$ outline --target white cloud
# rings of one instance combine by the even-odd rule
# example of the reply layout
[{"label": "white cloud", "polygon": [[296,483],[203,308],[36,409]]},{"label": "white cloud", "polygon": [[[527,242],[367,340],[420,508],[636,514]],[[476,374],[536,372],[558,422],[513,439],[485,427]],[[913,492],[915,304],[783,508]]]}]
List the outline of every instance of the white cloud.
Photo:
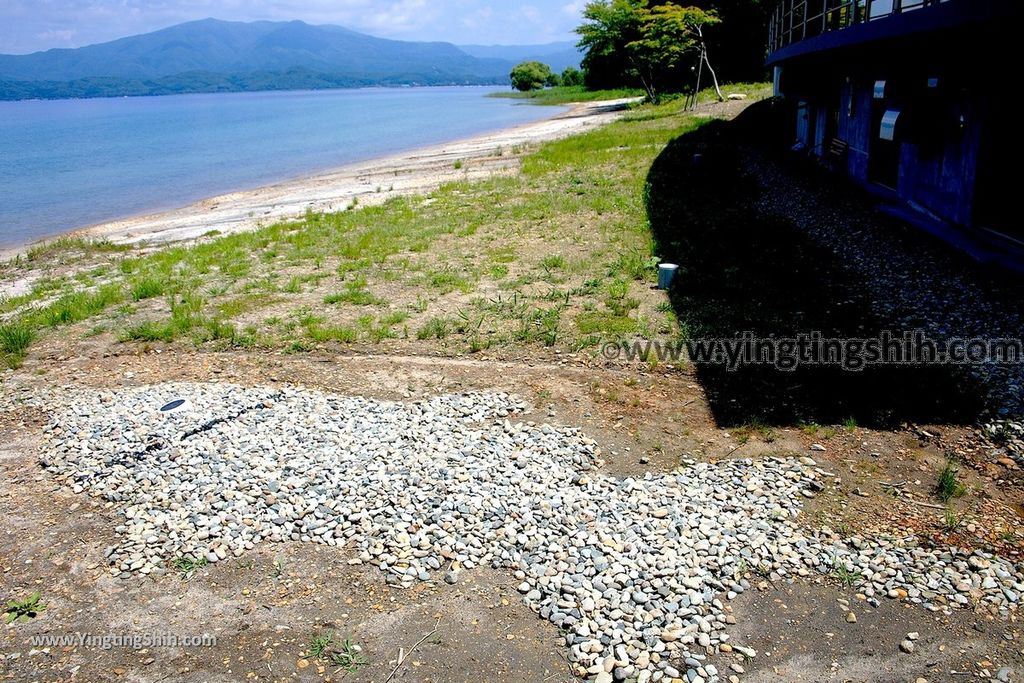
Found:
[{"label": "white cloud", "polygon": [[479,9],[469,14],[462,17],[460,21],[463,26],[471,30],[478,29],[487,25],[492,19],[494,15],[493,7],[488,6]]},{"label": "white cloud", "polygon": [[587,3],[587,0],[574,0],[574,1],[564,5],[560,8],[560,12],[564,15],[575,18],[580,18],[582,14],[583,10]]},{"label": "white cloud", "polygon": [[73,43],[73,39],[76,33],[74,29],[49,29],[35,34],[36,38],[46,43],[51,43],[55,46],[65,46]]},{"label": "white cloud", "polygon": [[536,6],[527,4],[519,6],[519,11],[524,19],[530,22],[538,25],[541,24],[542,18],[540,11]]}]

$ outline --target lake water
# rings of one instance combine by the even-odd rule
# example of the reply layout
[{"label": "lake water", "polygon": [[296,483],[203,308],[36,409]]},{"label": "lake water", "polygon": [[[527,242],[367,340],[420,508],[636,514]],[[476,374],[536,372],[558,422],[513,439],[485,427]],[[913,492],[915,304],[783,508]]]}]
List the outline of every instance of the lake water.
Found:
[{"label": "lake water", "polygon": [[133,215],[180,207],[199,199],[297,177],[350,163],[551,117],[557,111],[508,99],[485,97],[497,88],[443,87],[185,95],[110,99],[0,102],[0,246],[12,246],[79,227]]}]

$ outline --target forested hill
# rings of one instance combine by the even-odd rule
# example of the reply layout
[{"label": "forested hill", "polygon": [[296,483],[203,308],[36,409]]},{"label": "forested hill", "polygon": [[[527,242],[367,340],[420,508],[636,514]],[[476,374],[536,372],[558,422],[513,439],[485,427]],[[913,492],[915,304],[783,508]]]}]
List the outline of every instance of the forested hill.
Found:
[{"label": "forested hill", "polygon": [[27,55],[0,55],[0,99],[16,99],[171,94],[175,93],[347,87],[386,85],[506,84],[515,55],[532,53],[536,47],[506,48],[501,57],[473,56],[451,44],[393,41],[374,37],[336,26],[315,26],[300,22],[229,22],[210,19],[182,24],[150,33],[75,49],[55,49]]}]

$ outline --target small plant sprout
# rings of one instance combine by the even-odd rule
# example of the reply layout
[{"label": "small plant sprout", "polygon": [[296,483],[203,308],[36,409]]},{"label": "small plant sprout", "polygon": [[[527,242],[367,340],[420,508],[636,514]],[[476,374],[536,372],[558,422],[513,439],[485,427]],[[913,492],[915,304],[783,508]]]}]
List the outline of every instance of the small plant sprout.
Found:
[{"label": "small plant sprout", "polygon": [[333,632],[319,632],[312,635],[309,641],[307,655],[313,658],[320,658],[325,656],[333,643]]},{"label": "small plant sprout", "polygon": [[957,531],[965,522],[965,517],[960,513],[951,505],[944,510],[942,523],[943,529],[947,532],[951,533]]},{"label": "small plant sprout", "polygon": [[204,556],[196,557],[189,555],[185,555],[173,559],[171,562],[172,566],[181,573],[184,578],[188,577],[197,570],[208,565],[208,560]]},{"label": "small plant sprout", "polygon": [[936,487],[936,492],[938,496],[943,502],[947,502],[955,498],[959,498],[966,494],[968,489],[967,485],[960,481],[958,468],[954,465],[952,461],[947,461],[946,465],[940,473]]},{"label": "small plant sprout", "polygon": [[46,605],[41,602],[41,593],[35,592],[23,600],[12,600],[8,601],[5,611],[5,623],[9,624],[26,622],[36,617],[41,612],[46,609]]},{"label": "small plant sprout", "polygon": [[332,651],[329,656],[329,660],[331,664],[349,673],[354,672],[369,663],[361,651],[362,647],[354,643],[350,638],[346,638],[337,650]]},{"label": "small plant sprout", "polygon": [[346,672],[351,673],[368,664],[361,647],[353,642],[351,638],[347,638],[339,644],[335,643],[333,632],[317,632],[310,637],[307,649],[307,656],[314,659],[324,660]]},{"label": "small plant sprout", "polygon": [[838,580],[843,587],[848,588],[852,588],[863,578],[861,573],[850,569],[842,562],[836,559],[833,565],[833,570],[831,575]]}]

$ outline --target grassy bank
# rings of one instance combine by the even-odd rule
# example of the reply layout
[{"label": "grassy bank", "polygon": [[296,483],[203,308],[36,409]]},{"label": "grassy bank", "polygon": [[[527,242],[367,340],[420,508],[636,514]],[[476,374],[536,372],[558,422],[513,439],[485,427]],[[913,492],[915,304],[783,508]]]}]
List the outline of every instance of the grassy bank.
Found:
[{"label": "grassy bank", "polygon": [[581,102],[586,102],[617,99],[644,96],[644,92],[638,89],[588,90],[582,86],[559,86],[556,87],[524,92],[513,91],[494,93],[491,97],[527,100],[537,104],[548,105],[560,105]]},{"label": "grassy bank", "polygon": [[456,355],[483,351],[515,353],[534,344],[573,350],[595,347],[602,340],[630,337],[675,338],[679,328],[663,294],[652,290],[656,264],[643,201],[646,171],[670,139],[701,124],[676,102],[637,108],[620,121],[591,132],[541,146],[523,156],[520,175],[446,185],[427,197],[403,197],[375,207],[319,214],[241,234],[208,237],[197,244],[143,252],[104,243],[67,239],[40,248],[0,269],[4,281],[43,270],[30,293],[0,301],[0,350],[9,366],[19,365],[34,342],[57,335],[71,345],[82,340],[126,345],[181,344],[203,348],[263,348],[298,353],[318,348],[363,347]]},{"label": "grassy bank", "polygon": [[[525,92],[514,91],[494,93],[490,97],[520,99],[543,105],[561,105],[573,103],[620,99],[634,97],[645,97],[644,91],[640,89],[587,90],[584,86],[561,86]],[[762,97],[769,94],[770,85],[763,83],[735,83],[721,85],[722,94],[726,96],[734,93],[745,94],[751,97]],[[696,99],[698,103],[710,103],[718,100],[717,91],[712,87],[701,89]],[[690,98],[687,93],[668,93],[661,96],[662,104]]]}]

